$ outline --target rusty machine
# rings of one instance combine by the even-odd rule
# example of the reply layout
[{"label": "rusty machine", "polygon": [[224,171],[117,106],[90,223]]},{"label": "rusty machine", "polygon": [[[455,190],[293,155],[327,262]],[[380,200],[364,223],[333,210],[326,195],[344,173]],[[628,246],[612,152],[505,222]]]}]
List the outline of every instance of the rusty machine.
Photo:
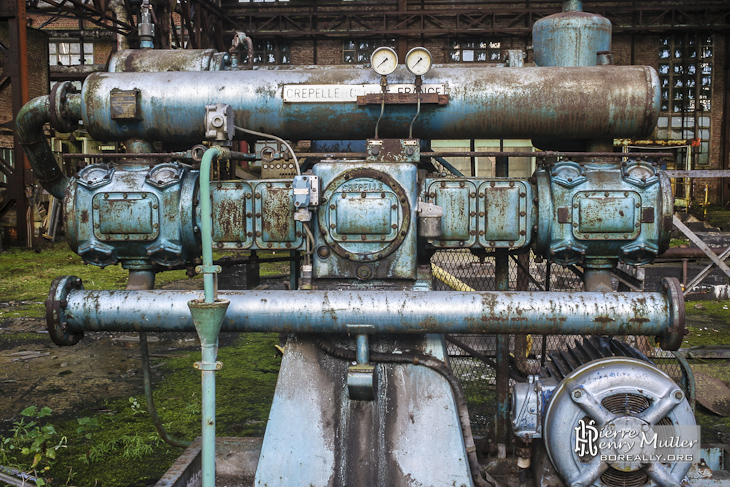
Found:
[{"label": "rusty machine", "polygon": [[[590,444],[595,438],[663,428],[671,436],[696,424],[683,389],[634,349],[611,337],[642,335],[655,337],[664,350],[677,350],[685,333],[683,300],[678,281],[668,279],[656,292],[613,292],[609,271],[619,263],[648,264],[667,248],[674,204],[668,178],[651,163],[612,152],[612,139],[649,135],[658,121],[659,77],[652,67],[612,65],[610,49],[611,25],[604,17],[581,12],[581,2],[566,1],[562,12],[534,24],[534,66],[524,66],[524,53],[511,50],[503,67],[433,66],[427,49],[410,50],[404,67],[389,47],[374,51],[370,67],[315,66],[252,67],[244,60],[248,38],[238,33],[229,52],[208,50],[168,51],[151,49],[151,26],[142,15],[139,35],[148,49],[118,51],[106,72],[90,74],[78,94],[69,83],[57,84],[50,96],[33,99],[20,113],[16,123],[25,150],[43,187],[63,202],[67,242],[87,262],[101,267],[119,263],[131,273],[126,291],[87,291],[77,277],[55,279],[47,303],[48,329],[56,345],[75,345],[87,331],[198,331],[202,347],[203,409],[203,486],[214,484],[216,352],[219,332],[281,332],[289,335],[256,475],[256,486],[484,486],[494,480],[480,470],[463,392],[448,363],[443,333],[497,334],[498,385],[506,390],[513,379],[511,401],[500,405],[497,416],[515,434],[521,474],[535,464],[535,485],[601,486],[679,486],[690,465],[688,456],[672,455],[662,460],[605,455]],[[509,177],[507,153],[498,153],[494,178],[439,173],[426,140],[458,138],[531,138],[544,156],[531,178]],[[218,291],[212,249],[288,251],[303,255],[297,290]],[[557,264],[582,266],[585,293],[511,291],[506,268],[510,256],[531,252]],[[494,256],[496,292],[432,291],[434,276],[446,274],[430,258],[445,248]],[[73,131],[80,123],[96,140],[124,142],[126,150],[67,177],[56,164],[42,129],[48,123],[58,131]],[[505,366],[510,345],[506,334],[598,335],[526,377],[513,377]],[[183,265],[195,266],[204,276],[205,292],[153,290],[155,272]],[[288,140],[366,140],[364,153],[310,154],[303,165]],[[262,165],[263,179],[211,180],[211,164],[224,159]],[[237,151],[241,139],[276,141],[259,151]],[[497,430],[498,457],[511,441]],[[549,483],[542,477],[551,469],[558,474]]]}]

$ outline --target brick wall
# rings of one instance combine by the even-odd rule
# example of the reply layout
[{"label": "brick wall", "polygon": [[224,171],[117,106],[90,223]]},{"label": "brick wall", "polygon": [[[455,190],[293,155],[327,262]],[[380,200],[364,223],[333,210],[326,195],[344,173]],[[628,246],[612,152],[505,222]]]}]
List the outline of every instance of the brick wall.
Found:
[{"label": "brick wall", "polygon": [[[28,28],[27,33],[29,76],[29,95],[31,99],[48,93],[48,41],[45,33],[36,29]],[[0,92],[0,124],[12,120],[12,85],[8,86]],[[8,23],[0,23],[0,39],[7,45],[9,41]],[[13,147],[13,137],[3,132],[0,136],[0,147]],[[0,50],[0,65],[5,65],[9,60],[4,59]]]}]

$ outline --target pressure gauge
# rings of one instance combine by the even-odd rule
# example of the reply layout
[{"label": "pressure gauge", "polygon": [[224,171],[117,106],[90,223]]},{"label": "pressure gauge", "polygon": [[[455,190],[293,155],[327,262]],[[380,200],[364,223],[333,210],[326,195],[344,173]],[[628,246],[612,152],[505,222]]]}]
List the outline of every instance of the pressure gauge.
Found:
[{"label": "pressure gauge", "polygon": [[380,47],[373,51],[371,58],[371,65],[375,72],[383,76],[390,74],[396,69],[398,63],[397,54],[392,48],[386,47]]},{"label": "pressure gauge", "polygon": [[420,76],[425,74],[430,70],[432,63],[432,57],[430,53],[426,48],[420,47],[416,47],[411,49],[406,56],[406,67],[413,75]]}]

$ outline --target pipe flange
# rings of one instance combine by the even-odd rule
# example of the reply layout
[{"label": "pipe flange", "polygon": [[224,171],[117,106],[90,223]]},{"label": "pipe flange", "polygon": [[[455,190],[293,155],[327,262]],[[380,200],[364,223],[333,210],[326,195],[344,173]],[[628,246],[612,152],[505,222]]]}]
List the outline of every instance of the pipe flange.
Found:
[{"label": "pipe flange", "polygon": [[78,120],[74,120],[70,118],[66,107],[67,95],[77,93],[76,87],[69,81],[63,81],[55,84],[49,96],[50,108],[50,117],[52,126],[60,132],[69,133],[75,131],[78,126]]},{"label": "pipe flange", "polygon": [[84,289],[81,279],[75,276],[62,276],[57,278],[53,281],[50,289],[48,298],[45,303],[46,311],[47,330],[53,342],[59,346],[69,346],[74,345],[80,341],[83,336],[83,332],[76,333],[69,330],[65,312],[67,304],[67,297],[70,291]]},{"label": "pipe flange", "polygon": [[684,295],[678,279],[674,278],[664,278],[660,286],[660,292],[667,296],[669,312],[669,326],[663,336],[658,337],[659,344],[662,349],[670,351],[677,351],[681,346],[684,338],[688,332],[685,325],[685,310]]}]

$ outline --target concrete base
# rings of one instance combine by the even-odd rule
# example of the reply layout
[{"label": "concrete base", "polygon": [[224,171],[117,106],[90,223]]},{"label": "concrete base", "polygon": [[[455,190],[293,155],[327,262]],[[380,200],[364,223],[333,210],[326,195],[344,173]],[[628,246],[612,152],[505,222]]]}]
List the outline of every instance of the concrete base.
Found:
[{"label": "concrete base", "polygon": [[[345,380],[349,363],[326,354],[310,338],[298,336],[289,339],[280,372],[255,481],[257,487],[288,487],[294,485],[317,487],[363,487],[472,486],[461,429],[451,389],[446,380],[436,372],[426,367],[409,364],[378,364],[376,368],[377,379],[375,401],[350,400]],[[372,337],[371,349],[381,351],[420,351],[443,359],[445,351],[442,339],[436,336],[398,336],[385,338]],[[354,340],[349,337],[340,344],[353,350]]]}]

